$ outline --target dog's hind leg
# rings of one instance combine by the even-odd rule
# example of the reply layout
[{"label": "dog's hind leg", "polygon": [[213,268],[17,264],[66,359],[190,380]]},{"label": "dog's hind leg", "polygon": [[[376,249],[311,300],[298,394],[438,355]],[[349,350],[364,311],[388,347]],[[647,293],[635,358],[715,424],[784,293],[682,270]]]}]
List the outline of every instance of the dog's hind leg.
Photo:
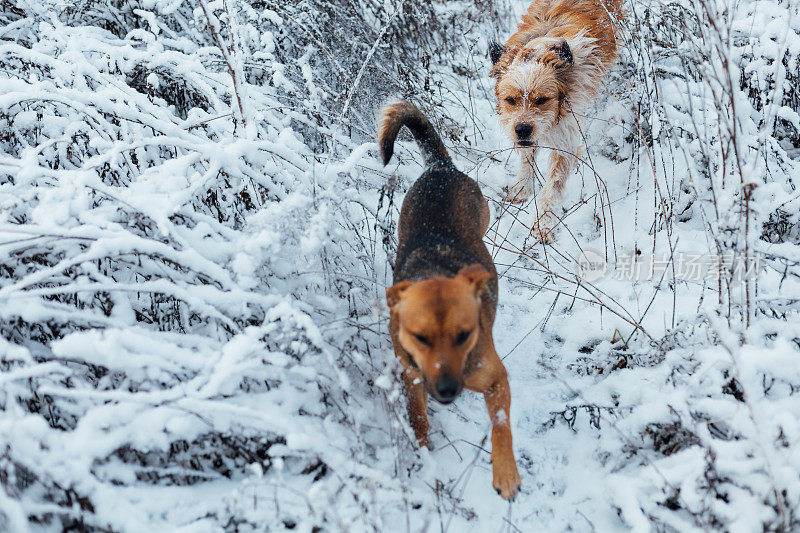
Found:
[{"label": "dog's hind leg", "polygon": [[488,230],[491,220],[491,212],[487,201],[485,197],[481,197],[481,203],[479,213],[479,219],[481,230],[481,236],[484,236]]}]

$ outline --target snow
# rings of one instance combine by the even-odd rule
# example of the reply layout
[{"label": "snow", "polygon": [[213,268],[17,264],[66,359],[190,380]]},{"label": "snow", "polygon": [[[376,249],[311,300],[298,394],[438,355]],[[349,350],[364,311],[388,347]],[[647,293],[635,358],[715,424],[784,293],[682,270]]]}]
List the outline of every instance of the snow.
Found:
[{"label": "snow", "polygon": [[[564,219],[553,246],[536,245],[528,235],[535,207],[499,203],[517,165],[496,120],[486,51],[488,38],[509,36],[526,1],[415,3],[407,12],[325,0],[314,0],[302,9],[277,2],[203,2],[226,50],[221,53],[201,4],[156,0],[118,7],[94,0],[76,7],[36,0],[0,11],[0,436],[0,529],[138,531],[610,531],[786,531],[800,528],[800,295],[798,194],[800,15],[797,5],[769,0],[703,3],[709,11],[664,2],[630,5],[621,27],[622,57],[598,103],[582,122],[589,152],[567,184]],[[515,502],[505,502],[492,490],[488,417],[482,396],[466,392],[452,405],[429,404],[431,450],[416,448],[388,332],[384,292],[390,281],[398,212],[405,192],[422,170],[415,144],[400,141],[393,161],[382,169],[373,137],[376,105],[398,91],[411,95],[432,116],[457,166],[479,182],[494,215],[485,239],[500,273],[500,303],[493,336],[509,375],[512,411],[501,415],[510,424],[523,486]],[[688,260],[746,255],[760,257],[756,278],[722,279],[691,274]],[[596,280],[580,277],[586,256],[608,265]],[[649,274],[649,258],[663,259],[664,267]]]}]

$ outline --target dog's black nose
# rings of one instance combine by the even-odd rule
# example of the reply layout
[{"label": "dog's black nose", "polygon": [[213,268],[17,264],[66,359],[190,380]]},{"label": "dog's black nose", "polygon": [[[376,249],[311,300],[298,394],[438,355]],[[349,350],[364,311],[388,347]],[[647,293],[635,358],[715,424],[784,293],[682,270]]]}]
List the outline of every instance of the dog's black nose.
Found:
[{"label": "dog's black nose", "polygon": [[445,404],[452,402],[460,391],[460,386],[457,380],[445,377],[444,377],[438,380],[435,385],[438,401]]},{"label": "dog's black nose", "polygon": [[519,139],[526,139],[530,137],[533,131],[533,127],[529,124],[525,123],[521,123],[515,127],[515,131]]}]

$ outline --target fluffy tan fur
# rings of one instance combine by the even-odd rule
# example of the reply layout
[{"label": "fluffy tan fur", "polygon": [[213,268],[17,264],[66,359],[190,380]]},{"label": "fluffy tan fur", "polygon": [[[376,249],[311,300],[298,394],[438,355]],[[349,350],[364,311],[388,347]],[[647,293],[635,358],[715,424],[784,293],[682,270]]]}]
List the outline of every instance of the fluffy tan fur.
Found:
[{"label": "fluffy tan fur", "polygon": [[497,79],[495,89],[500,120],[504,130],[511,139],[521,159],[517,182],[507,191],[506,200],[518,203],[526,201],[533,192],[536,149],[541,146],[551,149],[547,174],[535,205],[537,219],[530,232],[542,242],[551,242],[558,217],[554,211],[561,206],[561,198],[566,181],[582,151],[582,142],[579,116],[597,95],[606,72],[616,60],[617,52],[614,23],[622,14],[619,0],[537,0],[529,8],[518,27],[517,31],[495,55],[492,75]]}]

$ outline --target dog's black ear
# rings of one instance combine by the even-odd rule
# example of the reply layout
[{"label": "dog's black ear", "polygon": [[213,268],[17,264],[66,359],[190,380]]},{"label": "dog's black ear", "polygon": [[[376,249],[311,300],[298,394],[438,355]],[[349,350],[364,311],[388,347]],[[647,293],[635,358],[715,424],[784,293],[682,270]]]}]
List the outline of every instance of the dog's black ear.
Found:
[{"label": "dog's black ear", "polygon": [[489,45],[488,50],[490,59],[493,65],[497,63],[505,52],[507,50],[503,45],[493,40],[488,43]]},{"label": "dog's black ear", "polygon": [[565,40],[559,45],[555,45],[552,49],[557,55],[567,66],[571,66],[574,64],[574,60],[572,52],[566,40]]}]

